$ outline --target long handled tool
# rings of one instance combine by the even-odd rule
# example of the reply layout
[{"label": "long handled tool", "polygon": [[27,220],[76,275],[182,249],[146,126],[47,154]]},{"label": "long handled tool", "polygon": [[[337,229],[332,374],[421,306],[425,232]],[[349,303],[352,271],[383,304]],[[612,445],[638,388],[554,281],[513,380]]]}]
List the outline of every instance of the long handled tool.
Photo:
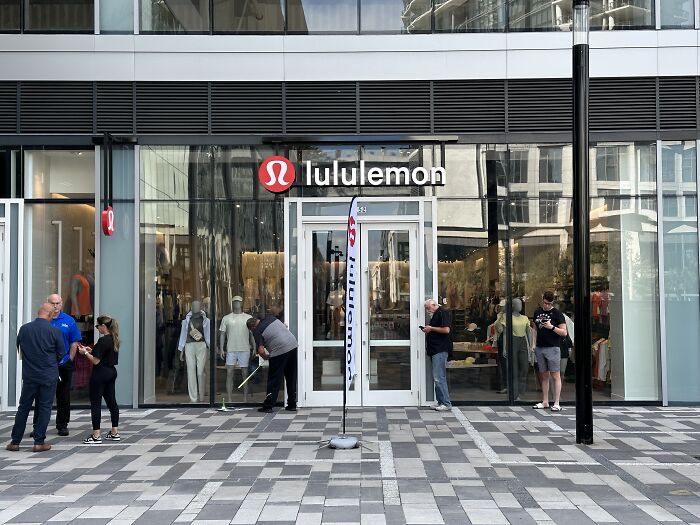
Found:
[{"label": "long handled tool", "polygon": [[238,390],[239,389],[245,385],[262,366],[263,365],[258,365],[258,367],[238,386]]}]

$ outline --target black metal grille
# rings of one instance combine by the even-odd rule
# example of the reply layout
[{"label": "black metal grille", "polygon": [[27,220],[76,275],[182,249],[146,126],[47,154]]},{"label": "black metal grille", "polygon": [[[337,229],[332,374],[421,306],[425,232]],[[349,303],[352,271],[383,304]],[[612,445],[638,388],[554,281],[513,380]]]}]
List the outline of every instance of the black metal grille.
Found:
[{"label": "black metal grille", "polygon": [[681,129],[695,129],[697,125],[696,96],[695,87],[696,81],[696,77],[661,77],[659,80],[659,104],[660,130]]},{"label": "black metal grille", "polygon": [[192,83],[145,82],[136,84],[136,116],[137,132],[144,133],[187,134],[208,132],[208,114],[209,108],[207,83],[190,82]]},{"label": "black metal grille", "polygon": [[434,120],[434,130],[438,133],[505,132],[505,86],[503,80],[482,80],[478,81],[458,80],[456,81],[435,81],[433,88]]},{"label": "black metal grille", "polygon": [[590,125],[592,131],[656,130],[656,78],[640,77],[638,78],[609,78],[591,79],[590,86]]},{"label": "black metal grille", "polygon": [[134,120],[133,116],[134,102],[134,85],[129,82],[111,82],[107,83],[97,83],[96,90],[97,132],[124,133],[134,133]]},{"label": "black metal grille", "polygon": [[570,131],[572,124],[572,84],[570,79],[516,79],[508,81],[508,131],[513,132],[550,131]]},{"label": "black metal grille", "polygon": [[20,129],[22,133],[91,133],[93,129],[93,84],[89,82],[20,82]]},{"label": "black metal grille", "polygon": [[431,132],[430,119],[430,83],[426,81],[386,82],[360,82],[360,133],[427,133]]},{"label": "black metal grille", "polygon": [[211,90],[211,120],[213,133],[250,133],[254,134],[271,133],[282,133],[282,84],[273,82],[249,82],[227,83],[212,83]]},{"label": "black metal grille", "polygon": [[285,87],[286,117],[286,133],[355,133],[357,129],[357,117],[356,86],[355,82],[288,82]]},{"label": "black metal grille", "polygon": [[17,129],[17,83],[13,82],[0,82],[0,132],[7,133],[15,133]]}]

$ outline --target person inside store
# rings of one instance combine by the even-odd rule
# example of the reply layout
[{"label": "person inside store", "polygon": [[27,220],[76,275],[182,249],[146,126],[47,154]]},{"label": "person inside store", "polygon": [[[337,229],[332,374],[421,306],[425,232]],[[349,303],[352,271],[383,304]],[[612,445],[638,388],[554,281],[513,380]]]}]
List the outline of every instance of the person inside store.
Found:
[{"label": "person inside store", "polygon": [[430,407],[437,411],[450,411],[452,406],[449,395],[446,376],[446,367],[448,356],[452,348],[452,341],[450,315],[434,299],[428,299],[424,305],[426,312],[431,316],[428,325],[420,328],[426,335],[426,353],[431,359],[436,398],[436,404]]},{"label": "person inside store", "polygon": [[542,390],[542,401],[534,405],[534,409],[549,409],[549,382],[550,376],[554,383],[554,402],[551,407],[551,411],[560,411],[561,376],[560,372],[561,362],[560,358],[561,352],[560,348],[561,338],[567,335],[566,321],[564,315],[554,307],[554,294],[550,291],[544,291],[541,306],[536,309],[533,317],[536,329],[535,357],[536,356]]},{"label": "person inside store", "polygon": [[116,398],[116,392],[115,388],[117,376],[118,355],[120,344],[118,322],[109,316],[103,315],[97,318],[96,327],[100,335],[99,339],[92,349],[86,346],[80,346],[80,352],[93,366],[89,386],[92,426],[93,432],[82,443],[88,445],[102,444],[101,427],[101,404],[103,398],[110,412],[112,428],[104,438],[109,441],[120,441],[121,437],[118,430],[119,418],[119,410]]},{"label": "person inside store", "polygon": [[[79,345],[82,339],[81,333],[74,319],[63,311],[63,298],[57,294],[51,294],[46,301],[52,306],[53,312],[52,325],[61,331],[64,343],[64,355],[59,365],[59,380],[56,386],[56,428],[59,436],[68,436],[69,432],[67,427],[70,420],[71,404],[70,398],[73,374],[73,365]],[[38,419],[38,412],[35,408],[33,420],[33,425],[36,426]],[[29,437],[34,437],[32,432]]]},{"label": "person inside store", "polygon": [[267,385],[267,393],[259,412],[266,413],[271,413],[276,404],[283,377],[286,383],[287,399],[285,410],[295,412],[296,408],[297,378],[297,352],[298,344],[296,339],[284,323],[272,315],[268,315],[262,320],[254,318],[249,319],[246,324],[248,328],[253,334],[258,355],[263,359],[269,360],[269,367]]},{"label": "person inside store", "polygon": [[[232,311],[223,317],[220,326],[220,357],[225,360],[227,373],[226,378],[226,386],[228,402],[232,402],[235,369],[239,368],[241,372],[241,381],[245,381],[248,375],[251,353],[255,346],[255,342],[252,334],[247,327],[247,321],[253,317],[243,311],[243,298],[235,295],[232,299]],[[244,401],[247,401],[250,386],[247,381],[244,386]]]},{"label": "person inside store", "polygon": [[22,370],[22,389],[11,437],[11,442],[5,447],[9,451],[15,452],[19,450],[19,446],[25,431],[27,419],[33,403],[36,402],[36,421],[33,434],[34,441],[33,452],[40,452],[51,450],[51,445],[45,442],[46,432],[50,418],[53,399],[56,391],[56,384],[59,378],[59,364],[64,356],[63,334],[51,324],[54,314],[53,306],[45,302],[39,309],[35,320],[22,326],[17,337],[17,347],[23,363]]}]

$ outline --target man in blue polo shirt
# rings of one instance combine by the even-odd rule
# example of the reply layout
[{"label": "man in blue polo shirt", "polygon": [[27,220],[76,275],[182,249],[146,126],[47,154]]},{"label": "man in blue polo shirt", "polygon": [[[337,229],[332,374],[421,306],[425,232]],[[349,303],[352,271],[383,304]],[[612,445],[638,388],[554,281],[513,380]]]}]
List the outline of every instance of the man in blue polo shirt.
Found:
[{"label": "man in blue polo shirt", "polygon": [[[59,366],[59,380],[56,386],[56,426],[59,436],[68,436],[69,432],[67,428],[70,418],[70,393],[72,382],[73,364],[82,336],[74,319],[62,311],[63,303],[61,296],[57,294],[52,294],[46,300],[53,307],[53,317],[51,324],[62,332],[64,346],[64,354]],[[35,409],[34,416],[34,426],[37,422],[38,413]]]}]

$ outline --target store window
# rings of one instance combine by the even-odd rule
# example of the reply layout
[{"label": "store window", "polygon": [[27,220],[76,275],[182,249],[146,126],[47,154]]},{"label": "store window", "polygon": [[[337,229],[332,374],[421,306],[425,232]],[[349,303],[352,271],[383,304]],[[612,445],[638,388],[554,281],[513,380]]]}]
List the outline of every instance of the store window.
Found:
[{"label": "store window", "polygon": [[[24,154],[25,239],[25,286],[24,299],[26,319],[32,319],[38,306],[46,301],[49,295],[58,293],[63,298],[63,311],[74,318],[83,336],[83,344],[92,345],[94,338],[95,299],[95,150],[26,150]],[[72,386],[72,401],[87,402],[91,365],[84,357],[76,356]]]},{"label": "store window", "polygon": [[0,0],[0,32],[18,32],[21,28],[21,13],[20,4],[21,0]]},{"label": "store window", "polygon": [[572,16],[572,0],[509,0],[509,29],[513,31],[550,31],[554,30],[567,31],[571,30]]},{"label": "store window", "polygon": [[435,25],[435,31],[454,32],[484,32],[503,31],[505,27],[506,0],[481,0],[469,2],[454,2],[450,0],[436,0],[434,9]]},{"label": "store window", "polygon": [[133,10],[134,4],[133,0],[101,0],[99,5],[100,33],[133,33],[134,27],[134,14]]},{"label": "store window", "polygon": [[144,146],[141,150],[140,196],[142,200],[166,200],[209,199],[211,195],[212,182],[211,171],[212,150],[207,146]]},{"label": "store window", "polygon": [[402,0],[360,0],[361,24],[361,32],[366,33],[423,33],[431,31],[431,2],[427,1],[406,3]]},{"label": "store window", "polygon": [[358,13],[357,0],[289,0],[287,5],[288,15],[287,25],[289,33],[358,33]]},{"label": "store window", "polygon": [[693,0],[662,0],[660,3],[661,29],[668,29],[687,28],[692,29],[694,26],[694,9]]},{"label": "store window", "polygon": [[26,0],[25,25],[25,30],[41,32],[83,32],[92,33],[94,29],[94,0]]},{"label": "store window", "polygon": [[632,29],[654,29],[655,25],[654,0],[591,0],[590,5],[590,25],[591,29],[611,30]]},{"label": "store window", "polygon": [[209,0],[186,0],[175,2],[164,2],[160,0],[140,0],[141,10],[141,32],[172,33],[209,33],[210,24]]},{"label": "store window", "polygon": [[213,13],[214,31],[224,33],[283,33],[285,24],[284,0],[221,0],[213,3]]},{"label": "store window", "polygon": [[[700,345],[700,328],[697,321],[700,316],[700,279],[698,273],[698,246],[697,187],[695,181],[685,181],[690,178],[686,172],[686,159],[695,157],[696,145],[694,141],[682,142],[662,142],[663,215],[664,295],[666,335],[666,355],[669,402],[700,402],[700,357],[696,350]],[[685,204],[678,207],[679,200]]]}]

